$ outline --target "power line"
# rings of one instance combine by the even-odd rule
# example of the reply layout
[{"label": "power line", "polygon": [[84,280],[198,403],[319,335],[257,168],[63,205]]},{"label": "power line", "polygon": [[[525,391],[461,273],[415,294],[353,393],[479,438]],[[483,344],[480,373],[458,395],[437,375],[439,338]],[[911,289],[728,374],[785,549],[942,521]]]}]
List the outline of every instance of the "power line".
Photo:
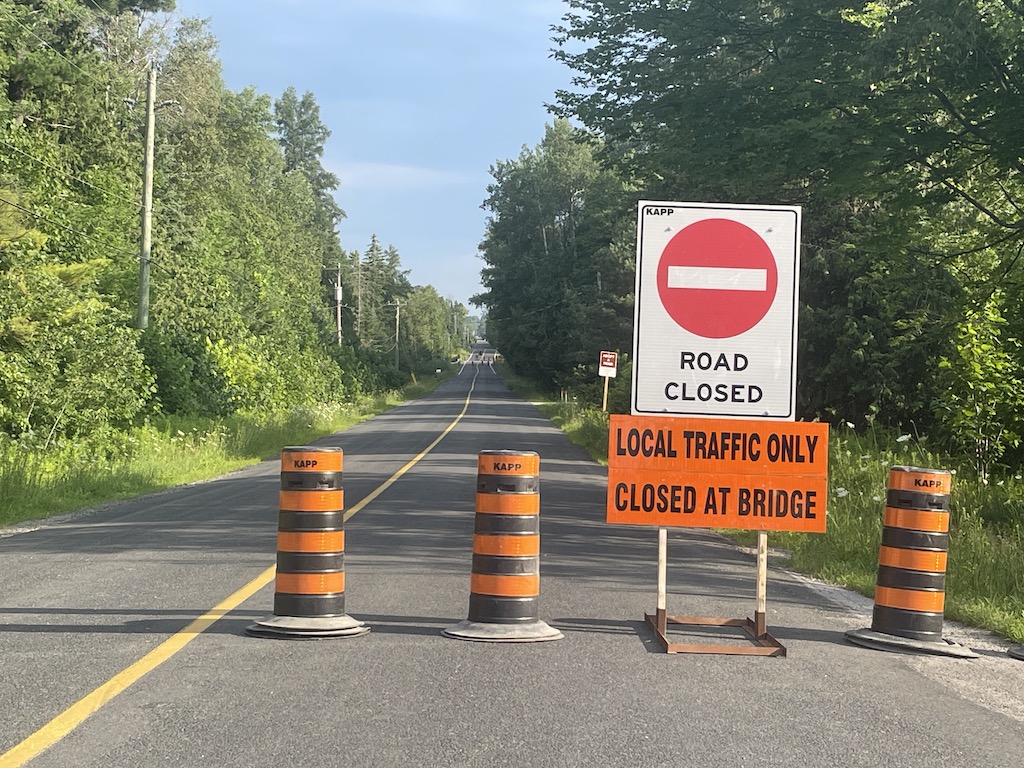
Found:
[{"label": "power line", "polygon": [[81,178],[76,176],[65,170],[50,164],[21,149],[14,145],[0,139],[1,144],[25,156],[43,166],[51,170],[58,172],[66,178],[78,182],[97,191],[111,199],[134,206],[138,206],[138,201],[134,201],[113,194]]},{"label": "power line", "polygon": [[94,76],[84,70],[64,54],[29,28],[22,24],[18,19],[11,17],[11,20],[26,32],[34,37],[38,40],[46,47],[84,75],[90,80],[94,82],[94,84],[98,82]]},{"label": "power line", "polygon": [[114,16],[96,3],[95,0],[89,0],[90,4],[99,11],[101,15],[105,17],[107,21],[113,20]]},{"label": "power line", "polygon": [[[83,232],[61,223],[10,200],[0,196],[0,201],[38,219],[45,221],[61,229],[74,234],[98,245],[108,248],[110,244],[97,239]],[[128,255],[133,252],[124,252],[117,255]]]}]

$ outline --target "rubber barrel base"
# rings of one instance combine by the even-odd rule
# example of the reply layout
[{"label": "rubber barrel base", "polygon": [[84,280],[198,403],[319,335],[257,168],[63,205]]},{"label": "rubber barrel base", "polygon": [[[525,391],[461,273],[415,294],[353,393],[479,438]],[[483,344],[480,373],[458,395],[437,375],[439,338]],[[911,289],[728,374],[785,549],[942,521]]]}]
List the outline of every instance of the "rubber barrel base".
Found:
[{"label": "rubber barrel base", "polygon": [[539,643],[548,640],[560,640],[565,636],[557,630],[538,620],[529,624],[487,624],[483,622],[464,622],[440,631],[442,635],[460,640],[472,640],[483,643]]},{"label": "rubber barrel base", "polygon": [[348,615],[332,617],[303,617],[275,616],[258,621],[246,627],[246,633],[256,637],[282,639],[322,639],[342,637],[351,637],[363,635],[370,631],[370,627]]},{"label": "rubber barrel base", "polygon": [[868,629],[846,631],[845,637],[852,642],[859,645],[877,650],[886,650],[925,653],[935,655],[943,655],[958,658],[979,658],[979,655],[969,648],[944,640],[934,642],[917,640],[883,633]]},{"label": "rubber barrel base", "polygon": [[483,642],[494,642],[519,643],[549,641],[562,639],[564,635],[559,631],[551,627],[543,621],[539,620],[528,624],[501,624],[467,621],[463,621],[442,631],[443,635],[456,639]]}]

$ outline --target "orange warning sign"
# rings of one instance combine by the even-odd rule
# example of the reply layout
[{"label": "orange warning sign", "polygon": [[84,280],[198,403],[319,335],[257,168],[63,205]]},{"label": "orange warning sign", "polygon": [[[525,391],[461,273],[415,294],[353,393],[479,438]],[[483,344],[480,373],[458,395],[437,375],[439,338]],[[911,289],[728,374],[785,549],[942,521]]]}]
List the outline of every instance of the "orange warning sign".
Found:
[{"label": "orange warning sign", "polygon": [[609,466],[606,522],[663,527],[690,527],[812,532],[824,533],[826,524],[828,457],[828,424],[820,423],[703,418],[611,415],[609,435]]}]

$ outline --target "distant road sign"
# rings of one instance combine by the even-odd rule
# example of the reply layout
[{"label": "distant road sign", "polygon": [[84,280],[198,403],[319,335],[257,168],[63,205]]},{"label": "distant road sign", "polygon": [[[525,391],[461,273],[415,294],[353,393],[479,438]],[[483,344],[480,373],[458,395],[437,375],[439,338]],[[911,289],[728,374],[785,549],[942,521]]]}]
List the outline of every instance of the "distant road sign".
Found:
[{"label": "distant road sign", "polygon": [[640,201],[639,207],[631,412],[635,415],[692,415],[789,419],[795,416],[796,358],[800,209],[794,207]]},{"label": "distant road sign", "polygon": [[617,373],[617,352],[603,351],[600,353],[599,368],[599,376],[606,377],[615,377]]}]

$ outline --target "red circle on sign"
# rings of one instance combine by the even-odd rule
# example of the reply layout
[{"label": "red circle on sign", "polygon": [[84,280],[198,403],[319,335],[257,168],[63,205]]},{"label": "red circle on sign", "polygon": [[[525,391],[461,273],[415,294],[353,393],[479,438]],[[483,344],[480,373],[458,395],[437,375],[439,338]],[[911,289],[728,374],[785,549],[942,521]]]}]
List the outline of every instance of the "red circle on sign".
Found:
[{"label": "red circle on sign", "polygon": [[775,299],[778,283],[777,265],[770,248],[756,232],[745,225],[729,219],[706,219],[692,223],[673,236],[663,251],[657,273],[658,292],[663,306],[677,324],[694,334],[707,338],[727,338],[742,334],[756,326],[767,313]]}]

